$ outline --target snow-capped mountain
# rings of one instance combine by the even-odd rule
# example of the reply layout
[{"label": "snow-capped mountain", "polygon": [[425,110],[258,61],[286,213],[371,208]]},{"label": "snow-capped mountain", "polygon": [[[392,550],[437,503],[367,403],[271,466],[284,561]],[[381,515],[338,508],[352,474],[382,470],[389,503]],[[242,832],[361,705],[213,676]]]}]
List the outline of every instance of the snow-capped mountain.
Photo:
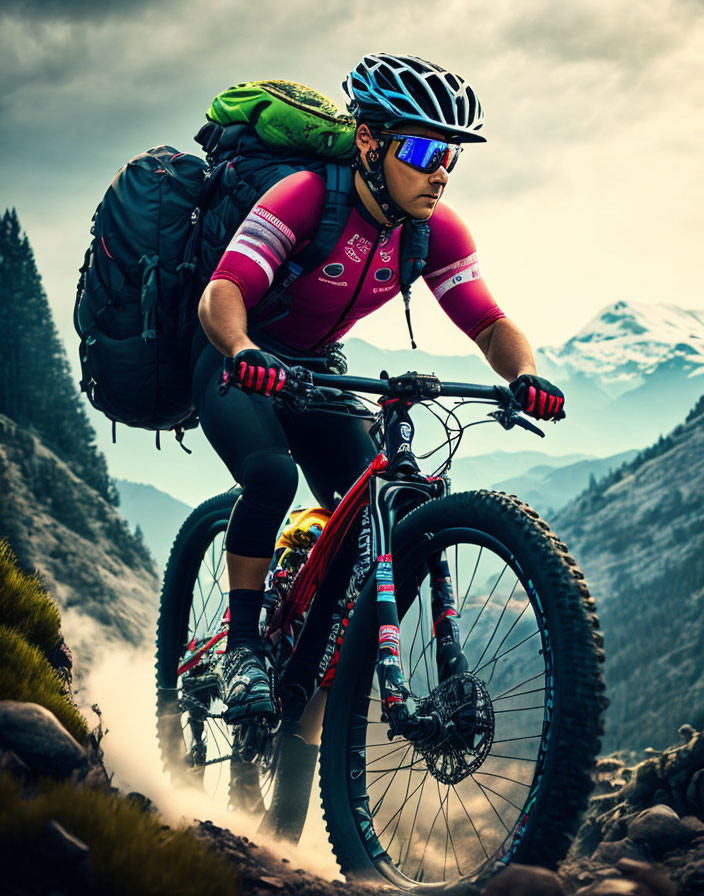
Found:
[{"label": "snow-capped mountain", "polygon": [[561,346],[540,349],[537,354],[543,360],[569,373],[581,375],[598,381],[601,388],[613,399],[641,386],[660,369],[676,370],[688,377],[704,374],[704,311],[685,309],[670,304],[648,305],[620,301],[606,307],[574,336]]}]

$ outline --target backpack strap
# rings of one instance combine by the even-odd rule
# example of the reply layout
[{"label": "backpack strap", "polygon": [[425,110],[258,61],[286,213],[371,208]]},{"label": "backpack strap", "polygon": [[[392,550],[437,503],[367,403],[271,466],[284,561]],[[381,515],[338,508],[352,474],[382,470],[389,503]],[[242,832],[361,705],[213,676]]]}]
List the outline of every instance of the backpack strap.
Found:
[{"label": "backpack strap", "polygon": [[310,244],[283,265],[277,273],[274,284],[257,305],[248,313],[248,325],[252,333],[289,314],[291,302],[290,287],[298,278],[315,270],[329,256],[342,235],[352,208],[353,194],[353,171],[351,166],[328,163],[325,166],[326,194],[319,226]]},{"label": "backpack strap", "polygon": [[412,348],[417,348],[412,332],[410,312],[411,285],[421,274],[425,266],[428,254],[430,227],[426,220],[407,219],[402,226],[400,245],[400,254],[399,271],[400,285],[405,307],[405,312]]},{"label": "backpack strap", "polygon": [[354,174],[351,166],[328,163],[325,167],[326,193],[323,210],[318,228],[312,241],[308,246],[295,256],[295,262],[300,268],[299,277],[316,269],[331,253],[341,236],[347,223],[352,208],[353,198],[353,182]]}]

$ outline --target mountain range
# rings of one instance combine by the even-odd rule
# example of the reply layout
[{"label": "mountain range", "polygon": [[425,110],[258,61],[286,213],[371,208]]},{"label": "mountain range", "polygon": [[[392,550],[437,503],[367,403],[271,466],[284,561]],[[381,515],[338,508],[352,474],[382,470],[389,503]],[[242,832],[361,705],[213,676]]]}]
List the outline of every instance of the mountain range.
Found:
[{"label": "mountain range", "polygon": [[[562,346],[538,348],[535,353],[537,371],[560,387],[565,395],[566,419],[558,424],[541,424],[546,436],[539,448],[551,455],[579,452],[604,457],[647,445],[676,426],[704,391],[704,312],[684,309],[673,305],[644,305],[619,301],[606,306]],[[489,384],[500,380],[476,350],[469,346],[467,356],[432,356],[418,350],[386,351],[352,338],[345,345],[352,372],[375,376],[384,368],[393,376],[408,370],[436,373],[441,379]],[[516,428],[508,432],[484,425],[468,429],[457,455],[485,453],[498,449],[513,451],[536,447],[536,436]],[[462,423],[484,419],[485,409],[478,405],[460,410]],[[434,432],[443,432],[436,422]],[[419,429],[428,428],[421,420]]]}]

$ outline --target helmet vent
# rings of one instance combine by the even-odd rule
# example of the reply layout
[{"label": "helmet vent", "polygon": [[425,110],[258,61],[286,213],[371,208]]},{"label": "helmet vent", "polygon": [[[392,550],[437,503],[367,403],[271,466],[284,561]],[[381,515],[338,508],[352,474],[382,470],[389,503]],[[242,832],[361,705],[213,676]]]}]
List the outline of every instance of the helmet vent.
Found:
[{"label": "helmet vent", "polygon": [[395,108],[401,112],[404,112],[414,116],[417,114],[417,110],[415,106],[410,102],[404,98],[400,97],[396,97],[394,100],[394,104]]},{"label": "helmet vent", "polygon": [[407,66],[415,71],[420,74],[423,75],[428,71],[429,64],[422,61],[417,61],[412,57],[404,57],[404,60]]},{"label": "helmet vent", "polygon": [[[427,77],[427,82],[434,94],[439,104],[442,111],[442,116],[445,121],[449,123],[453,123],[455,119],[455,112],[451,99],[443,85],[442,81],[437,74],[432,74]],[[437,118],[437,112],[434,116]]]},{"label": "helmet vent", "polygon": [[385,72],[381,67],[375,74],[375,80],[378,86],[383,90],[397,91],[397,86]]}]

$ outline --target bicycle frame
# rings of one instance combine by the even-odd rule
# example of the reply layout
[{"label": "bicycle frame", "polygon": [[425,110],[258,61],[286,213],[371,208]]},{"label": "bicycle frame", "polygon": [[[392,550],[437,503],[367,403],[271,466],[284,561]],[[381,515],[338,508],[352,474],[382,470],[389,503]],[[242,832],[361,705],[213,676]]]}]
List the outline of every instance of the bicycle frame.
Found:
[{"label": "bicycle frame", "polygon": [[[383,710],[394,733],[401,733],[409,719],[406,703],[409,693],[400,663],[400,625],[393,578],[392,534],[396,522],[411,510],[430,499],[444,495],[447,485],[444,477],[421,474],[412,447],[414,427],[408,411],[414,404],[442,395],[490,401],[499,405],[500,410],[492,414],[505,429],[517,424],[542,436],[541,431],[517,415],[514,399],[506,387],[441,382],[434,376],[410,372],[391,379],[384,372],[380,380],[328,374],[315,374],[303,367],[290,368],[286,391],[275,400],[287,400],[303,411],[317,388],[331,388],[339,394],[340,387],[380,395],[382,449],[340,501],[300,570],[287,597],[272,616],[265,635],[273,648],[281,647],[278,666],[280,675],[308,626],[310,614],[297,640],[294,622],[302,620],[316,598],[333,561],[347,545],[354,526],[366,506],[370,507],[372,571],[376,578],[379,642],[377,670]],[[226,636],[221,629],[181,665],[179,675],[192,668]],[[444,615],[453,615],[454,597],[446,586],[441,600]],[[332,684],[339,648],[338,644],[323,680],[325,687]],[[433,615],[436,608],[436,591],[443,592],[441,583],[433,592]],[[323,600],[319,615],[326,620],[327,603]],[[331,629],[325,632],[325,639],[329,644]]]},{"label": "bicycle frame", "polygon": [[[267,635],[273,645],[285,640],[295,650],[293,623],[296,618],[300,618],[311,606],[333,558],[339,550],[365,506],[370,506],[372,545],[372,557],[376,559],[377,607],[379,639],[378,674],[384,710],[397,715],[409,694],[400,664],[400,647],[399,618],[393,582],[392,535],[394,527],[400,517],[422,503],[445,493],[446,483],[442,477],[427,476],[420,473],[412,448],[414,427],[409,415],[413,400],[393,397],[381,399],[384,447],[341,500],[312,549],[308,559],[298,574],[288,598],[273,617]],[[332,673],[325,676],[325,686],[332,685],[337,656],[333,655],[330,665]]]}]

